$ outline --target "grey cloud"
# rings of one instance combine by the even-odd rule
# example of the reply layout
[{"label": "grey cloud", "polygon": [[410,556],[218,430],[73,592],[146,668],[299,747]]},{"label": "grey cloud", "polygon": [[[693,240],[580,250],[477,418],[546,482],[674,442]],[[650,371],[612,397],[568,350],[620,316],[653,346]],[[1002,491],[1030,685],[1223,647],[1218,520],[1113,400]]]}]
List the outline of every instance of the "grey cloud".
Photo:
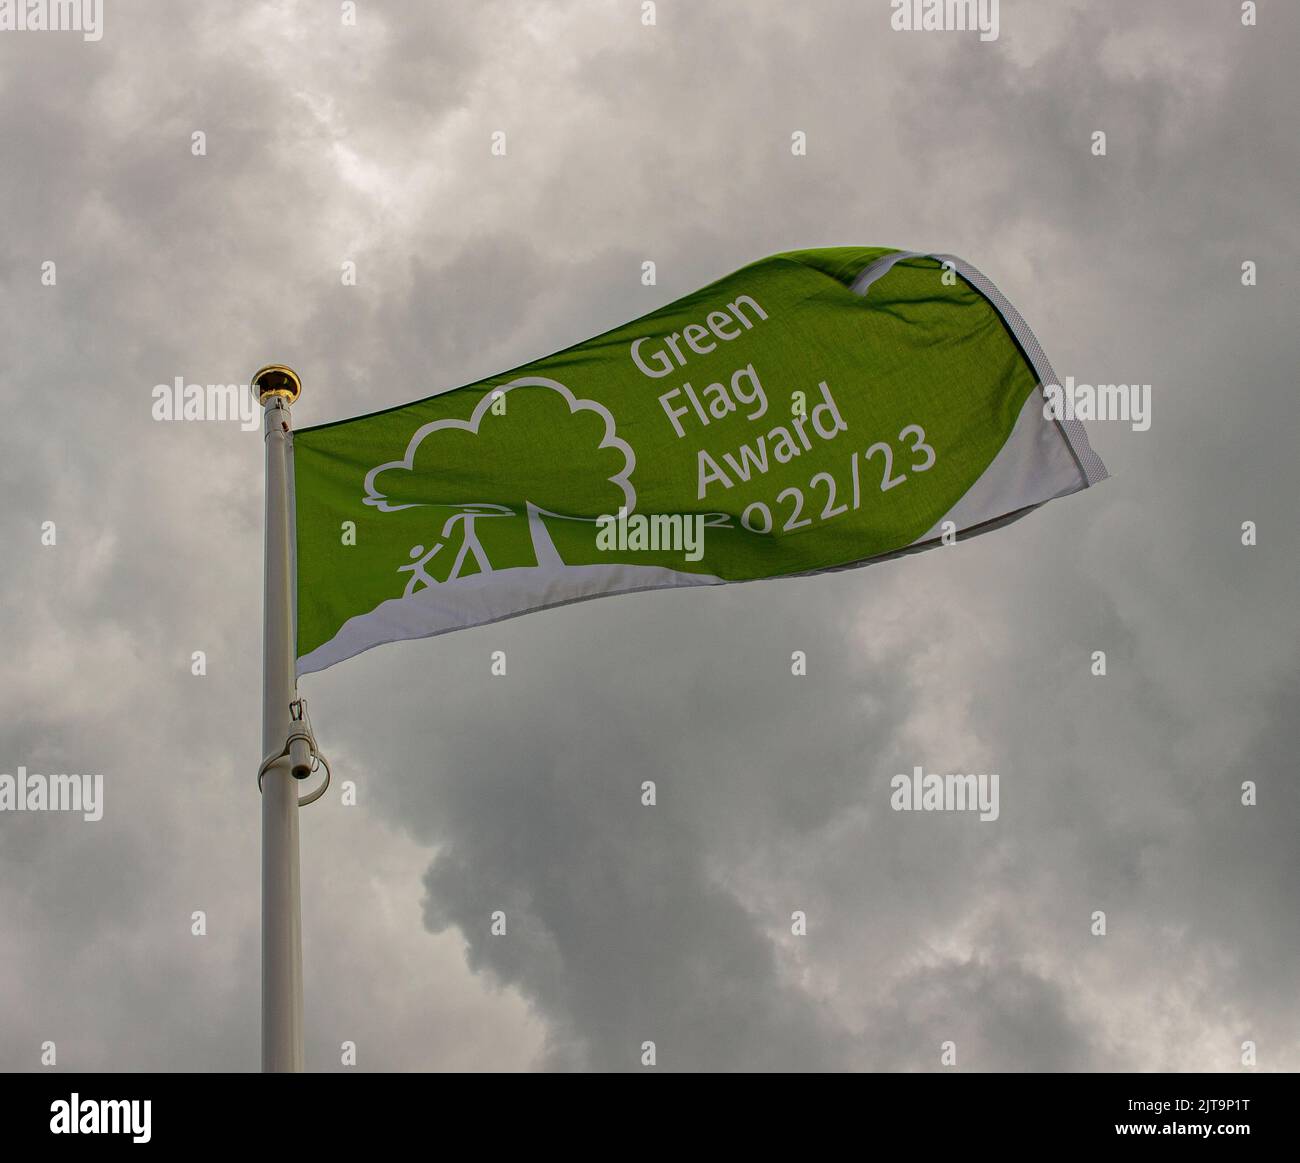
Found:
[{"label": "grey cloud", "polygon": [[[66,1069],[253,1069],[257,1062],[260,439],[235,425],[154,423],[148,410],[155,383],[243,381],[261,362],[286,359],[305,376],[301,426],[392,405],[509,367],[633,317],[775,248],[840,243],[940,246],[981,266],[1023,311],[1062,374],[1153,382],[1153,430],[1092,426],[1113,481],[959,548],[824,578],[618,598],[371,653],[303,682],[323,747],[360,792],[356,809],[327,799],[302,817],[310,1063],[337,1070],[340,1042],[356,1040],[362,1069],[638,1069],[640,1042],[656,1040],[661,1069],[938,1069],[938,1043],[955,1040],[961,1070],[1238,1069],[1239,1042],[1256,1037],[1264,1069],[1295,1069],[1294,688],[1297,674],[1294,185],[1295,10],[1268,5],[1253,32],[1217,3],[1002,4],[1001,40],[889,33],[889,4],[659,4],[659,27],[642,29],[636,6],[411,6],[369,0],[351,33],[309,6],[215,4],[157,14],[110,7],[103,42],[0,36],[7,102],[0,278],[2,544],[5,549],[0,767],[103,770],[105,820],[0,818],[1,1068],[33,1071],[50,1037]],[[1000,821],[901,816],[888,810],[888,779],[916,763],[983,765],[1003,777]],[[1109,131],[1109,158],[1088,156],[1091,129]],[[1241,780],[1259,781],[1260,807],[1239,805]],[[1260,286],[1240,287],[1245,258],[1260,261]],[[494,129],[509,131],[509,157],[488,155]],[[1259,521],[1259,547],[1240,546],[1242,520]],[[808,652],[808,678],[789,675],[791,650]],[[58,288],[38,284],[43,260],[59,262]],[[192,910],[208,912],[209,936],[190,937]],[[809,157],[790,157],[794,129],[809,133]],[[38,544],[45,519],[58,521],[58,548]],[[640,806],[641,781],[657,781],[659,806]],[[190,157],[192,130],[208,133],[208,157]],[[509,937],[489,934],[492,910],[508,913]],[[339,285],[346,258],[359,262],[359,286]],[[487,671],[495,649],[508,652],[508,678]],[[1107,678],[1087,672],[1095,649],[1107,650]]]}]

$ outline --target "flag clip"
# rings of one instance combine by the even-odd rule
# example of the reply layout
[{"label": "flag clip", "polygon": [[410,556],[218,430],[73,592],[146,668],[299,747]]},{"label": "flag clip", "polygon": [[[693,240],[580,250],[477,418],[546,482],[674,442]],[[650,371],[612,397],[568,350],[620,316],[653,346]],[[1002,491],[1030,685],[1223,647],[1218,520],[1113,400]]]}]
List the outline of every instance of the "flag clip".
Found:
[{"label": "flag clip", "polygon": [[283,749],[266,756],[258,770],[258,787],[261,792],[264,774],[273,765],[287,756],[290,761],[290,773],[296,780],[305,780],[320,767],[324,767],[325,777],[321,786],[307,795],[299,798],[299,806],[305,806],[318,800],[329,787],[332,773],[328,762],[318,750],[304,699],[298,698],[289,703],[290,727]]}]

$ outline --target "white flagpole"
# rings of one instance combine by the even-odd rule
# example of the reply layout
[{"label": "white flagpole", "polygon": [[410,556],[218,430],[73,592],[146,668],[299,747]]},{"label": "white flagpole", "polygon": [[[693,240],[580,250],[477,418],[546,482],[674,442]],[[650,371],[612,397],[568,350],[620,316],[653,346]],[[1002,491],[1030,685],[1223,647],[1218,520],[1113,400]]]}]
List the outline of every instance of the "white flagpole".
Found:
[{"label": "white flagpole", "polygon": [[[299,853],[299,797],[294,761],[286,754],[264,765],[260,778],[262,810],[262,1071],[267,1072],[298,1072],[304,1069]],[[289,705],[296,699],[293,532],[291,513],[291,422],[289,405],[298,397],[302,386],[293,370],[275,364],[256,373],[252,385],[264,409],[265,475],[264,617],[262,755],[279,756],[295,726]]]}]

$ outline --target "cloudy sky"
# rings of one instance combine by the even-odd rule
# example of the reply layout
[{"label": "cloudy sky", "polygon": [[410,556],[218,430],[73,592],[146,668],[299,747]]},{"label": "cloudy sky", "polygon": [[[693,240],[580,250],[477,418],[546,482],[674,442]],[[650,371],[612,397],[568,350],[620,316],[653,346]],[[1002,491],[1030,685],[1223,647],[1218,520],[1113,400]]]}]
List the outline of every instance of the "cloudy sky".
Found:
[{"label": "cloudy sky", "polygon": [[[1029,320],[1062,377],[1152,384],[1152,428],[1093,422],[1088,434],[1115,479],[959,548],[814,579],[620,597],[373,652],[302,681],[321,744],[359,803],[328,796],[301,819],[309,1067],[336,1070],[346,1040],[365,1070],[636,1070],[648,1039],[663,1070],[937,1070],[947,1040],[961,1070],[1242,1070],[1242,1042],[1256,1042],[1259,1070],[1299,1069],[1300,867],[1295,712],[1300,680],[1296,586],[1297,406],[1297,5],[1261,0],[1258,28],[1243,28],[1236,0],[1001,0],[999,36],[892,32],[887,0],[662,0],[649,27],[638,0],[358,2],[355,28],[334,1],[107,3],[102,36],[0,31],[0,320],[1,770],[103,772],[105,817],[0,814],[0,1070],[39,1070],[45,1041],[63,1070],[249,1070],[259,1066],[259,805],[262,440],[234,423],[159,424],[150,415],[155,384],[241,382],[272,360],[303,374],[300,426],[394,405],[503,370],[646,312],[767,253],[801,246],[860,244],[956,253],[986,271]],[[1001,773],[1000,819],[890,811],[890,778],[914,767]],[[791,651],[807,652],[808,677],[790,675]],[[642,781],[657,781],[658,806],[640,805]]]}]

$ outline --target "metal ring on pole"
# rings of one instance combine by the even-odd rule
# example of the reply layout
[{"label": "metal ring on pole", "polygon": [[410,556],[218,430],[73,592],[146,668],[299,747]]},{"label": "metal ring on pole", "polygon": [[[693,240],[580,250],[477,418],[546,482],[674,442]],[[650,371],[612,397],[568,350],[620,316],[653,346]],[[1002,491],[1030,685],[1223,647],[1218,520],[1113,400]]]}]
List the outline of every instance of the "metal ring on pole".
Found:
[{"label": "metal ring on pole", "polygon": [[299,807],[306,806],[321,798],[330,785],[332,776],[329,764],[325,757],[317,752],[313,752],[320,765],[324,767],[326,774],[322,785],[312,793],[299,798]]},{"label": "metal ring on pole", "polygon": [[[332,776],[330,765],[324,756],[317,751],[313,741],[304,736],[311,742],[313,759],[317,761],[319,765],[324,767],[326,774],[324,781],[319,788],[298,800],[299,807],[306,806],[319,800],[330,785]],[[262,762],[257,777],[259,792],[262,792],[263,777],[270,767],[289,755],[292,739],[300,736],[296,733],[288,739],[280,752],[268,755]]]}]

